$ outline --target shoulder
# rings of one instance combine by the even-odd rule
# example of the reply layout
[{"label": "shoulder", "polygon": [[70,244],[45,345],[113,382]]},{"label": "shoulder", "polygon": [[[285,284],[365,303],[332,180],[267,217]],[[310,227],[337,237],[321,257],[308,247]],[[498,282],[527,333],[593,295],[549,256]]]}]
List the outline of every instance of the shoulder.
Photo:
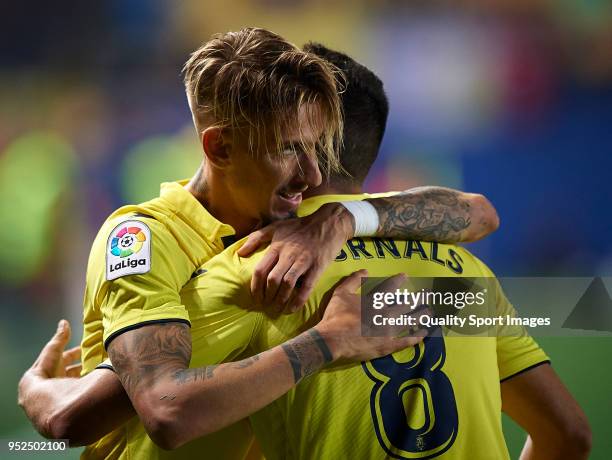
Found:
[{"label": "shoulder", "polygon": [[259,251],[254,257],[244,258],[238,256],[237,251],[246,240],[244,238],[213,257],[197,269],[194,276],[184,288],[184,292],[205,290],[211,294],[215,292],[223,293],[226,296],[242,296],[243,293],[250,292],[250,282],[252,274],[253,261],[250,259],[259,259],[258,255],[263,251]]},{"label": "shoulder", "polygon": [[146,274],[155,266],[156,270],[162,269],[171,262],[181,262],[181,258],[187,257],[177,240],[172,230],[164,219],[149,212],[148,208],[141,206],[126,206],[116,211],[107,218],[100,228],[91,249],[88,266],[88,275],[103,274],[106,281],[110,281],[127,275]]},{"label": "shoulder", "polygon": [[473,268],[478,274],[480,276],[487,278],[495,278],[495,275],[488,265],[484,262],[478,257],[468,250],[463,247],[457,246],[456,249],[459,254],[463,255],[464,259],[468,260],[470,264]]},{"label": "shoulder", "polygon": [[[462,276],[474,277],[491,278],[495,277],[494,273],[491,270],[485,263],[465,247],[451,244],[438,244],[439,249],[437,250],[441,253],[447,254],[449,259],[451,259],[461,267],[461,272],[456,273]],[[433,245],[437,243],[429,243]]]},{"label": "shoulder", "polygon": [[169,242],[176,241],[175,235],[176,231],[172,227],[172,210],[164,205],[164,201],[160,198],[156,198],[150,201],[136,205],[127,205],[120,208],[113,212],[104,222],[101,226],[97,234],[94,244],[112,244],[112,240],[115,238],[131,240],[130,235],[138,235],[138,241],[144,243],[152,238]]}]

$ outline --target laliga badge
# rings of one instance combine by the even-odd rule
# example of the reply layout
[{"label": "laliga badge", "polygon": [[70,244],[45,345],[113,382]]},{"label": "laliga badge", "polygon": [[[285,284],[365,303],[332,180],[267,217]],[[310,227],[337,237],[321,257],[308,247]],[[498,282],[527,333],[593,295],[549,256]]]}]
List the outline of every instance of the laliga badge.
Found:
[{"label": "laliga badge", "polygon": [[149,227],[145,224],[139,221],[125,221],[114,228],[110,235],[107,243],[106,262],[106,279],[110,281],[128,275],[148,273],[151,267],[151,233]]}]

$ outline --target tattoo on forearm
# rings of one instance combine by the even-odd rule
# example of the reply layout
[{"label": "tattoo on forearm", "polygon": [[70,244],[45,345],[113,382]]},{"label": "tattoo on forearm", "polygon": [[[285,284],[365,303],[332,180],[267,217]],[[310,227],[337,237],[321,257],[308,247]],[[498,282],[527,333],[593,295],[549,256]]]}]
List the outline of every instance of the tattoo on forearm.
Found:
[{"label": "tattoo on forearm", "polygon": [[388,197],[368,200],[378,211],[380,222],[377,236],[392,238],[392,237],[443,242],[456,242],[461,240],[462,232],[471,225],[470,203],[460,197],[461,192],[439,187],[421,187],[416,189]]},{"label": "tattoo on forearm", "polygon": [[316,329],[310,329],[309,331],[283,344],[282,347],[286,354],[292,367],[295,383],[315,372],[326,364],[332,361],[332,355],[325,341],[321,336]]},{"label": "tattoo on forearm", "polygon": [[174,377],[177,384],[180,385],[191,382],[202,381],[209,379],[213,377],[216,365],[207,366],[198,368],[182,369],[175,372]]},{"label": "tattoo on forearm", "polygon": [[252,365],[260,359],[259,354],[240,361],[216,365],[210,365],[205,367],[185,369],[177,371],[174,375],[177,384],[181,385],[186,383],[207,380],[213,378],[216,370],[232,368],[233,369],[244,369]]},{"label": "tattoo on forearm", "polygon": [[259,355],[255,355],[253,356],[245,359],[231,364],[234,369],[243,369],[249,367],[255,363],[255,362],[259,361],[260,357]]}]

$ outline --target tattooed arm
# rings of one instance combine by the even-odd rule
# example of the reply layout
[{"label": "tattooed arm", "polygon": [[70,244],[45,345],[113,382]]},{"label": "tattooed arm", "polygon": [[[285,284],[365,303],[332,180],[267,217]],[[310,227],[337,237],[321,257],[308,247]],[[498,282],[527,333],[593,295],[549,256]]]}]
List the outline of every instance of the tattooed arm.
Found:
[{"label": "tattooed arm", "polygon": [[316,329],[312,329],[281,346],[238,362],[188,369],[191,352],[191,338],[188,326],[180,323],[167,323],[161,325],[147,326],[125,333],[113,340],[109,349],[109,354],[122,383],[149,435],[163,449],[174,449],[186,442],[220,429],[249,415],[282,395],[304,377],[333,360],[325,341]]},{"label": "tattooed arm", "polygon": [[[112,363],[134,407],[152,440],[164,449],[173,449],[193,439],[223,428],[253,413],[281,396],[305,377],[317,371],[327,364],[341,358],[356,361],[371,359],[418,343],[423,336],[399,338],[375,338],[361,337],[360,299],[356,292],[364,272],[355,272],[336,288],[320,323],[295,338],[267,351],[238,362],[188,369],[191,353],[191,338],[188,326],[181,323],[150,325],[126,332],[113,339],[108,349]],[[385,282],[384,290],[391,292],[401,284],[403,277],[393,277]]]},{"label": "tattooed arm", "polygon": [[[140,413],[153,439],[163,447],[172,448],[183,442],[219,429],[245,417],[282,394],[299,381],[332,360],[326,343],[315,328],[273,350],[238,362],[187,370],[191,345],[190,332],[184,324],[169,324],[155,328],[151,326],[141,328],[126,341],[120,341],[113,347],[117,370],[122,366],[136,366],[130,371],[122,371],[123,381],[144,408]],[[90,444],[117,428],[136,414],[129,398],[116,373],[108,369],[96,369],[81,378],[55,371],[67,342],[58,331],[45,347],[32,367],[25,372],[18,386],[18,401],[35,428],[42,436],[52,439],[68,439],[72,447]],[[135,343],[139,343],[132,352],[137,358],[133,365],[125,355]],[[194,417],[189,411],[183,412],[184,405],[196,403],[197,413]],[[173,424],[181,419],[169,420],[163,418],[172,416],[172,410],[184,417],[184,423]],[[185,391],[204,391],[196,398],[186,398]],[[146,392],[154,385],[158,400]],[[170,377],[170,386],[156,380]],[[159,414],[149,414],[155,407],[165,411]],[[174,430],[179,430],[179,434],[173,438]],[[201,425],[191,425],[200,420]],[[236,395],[244,395],[243,401]]]},{"label": "tattooed arm", "polygon": [[[191,351],[191,338],[185,324],[171,323],[160,326],[147,326],[122,334],[110,343],[109,349],[119,375],[107,369],[95,369],[84,377],[75,379],[76,366],[63,367],[78,354],[78,349],[63,351],[69,340],[69,327],[65,321],[41,352],[37,360],[24,374],[18,387],[18,401],[35,428],[45,437],[69,440],[72,446],[90,444],[121,425],[136,414],[132,401],[154,441],[166,448],[176,447],[192,439],[220,429],[251,414],[283,394],[302,379],[331,361],[341,357],[358,361],[380,356],[416,343],[421,339],[417,336],[403,339],[361,338],[359,297],[354,293],[364,272],[356,272],[336,288],[320,323],[313,329],[271,350],[238,362],[187,370]],[[378,289],[393,291],[402,280],[395,276]],[[129,399],[121,383],[129,390]]]},{"label": "tattooed arm", "polygon": [[[287,312],[294,311],[305,303],[316,281],[343,246],[355,233],[355,223],[352,214],[343,206],[338,203],[327,203],[309,216],[291,219],[271,224],[251,234],[238,253],[240,257],[247,257],[263,244],[271,242],[269,249],[254,271],[251,283],[251,291],[256,303]],[[443,242],[468,242],[480,239],[497,229],[499,222],[496,210],[484,196],[440,187],[428,186],[410,189],[393,196],[367,199],[378,211],[379,225],[377,232],[371,236]]]},{"label": "tattooed arm", "polygon": [[404,192],[389,197],[375,198],[367,200],[377,209],[380,221],[376,236],[392,238],[414,239],[446,243],[451,242],[469,242],[479,240],[497,229],[499,225],[499,220],[496,210],[483,195],[466,193],[451,189],[440,187],[427,186],[410,189]]},{"label": "tattooed arm", "polygon": [[[141,407],[139,413],[152,439],[164,448],[173,448],[191,439],[220,429],[249,415],[281,395],[295,384],[333,359],[325,341],[315,328],[273,350],[236,362],[187,370],[191,348],[190,330],[183,323],[169,323],[164,325],[143,327],[113,345],[115,368],[124,379],[120,380],[116,373],[108,369],[96,369],[80,379],[54,371],[66,343],[58,332],[41,352],[39,359],[24,374],[18,386],[18,401],[35,428],[41,435],[51,439],[68,439],[72,447],[91,444],[118,427],[136,414],[122,383]],[[203,392],[196,397],[185,395],[191,391]],[[194,403],[195,415],[187,410]],[[166,419],[175,413],[176,419]],[[131,352],[135,360],[126,355]]]}]

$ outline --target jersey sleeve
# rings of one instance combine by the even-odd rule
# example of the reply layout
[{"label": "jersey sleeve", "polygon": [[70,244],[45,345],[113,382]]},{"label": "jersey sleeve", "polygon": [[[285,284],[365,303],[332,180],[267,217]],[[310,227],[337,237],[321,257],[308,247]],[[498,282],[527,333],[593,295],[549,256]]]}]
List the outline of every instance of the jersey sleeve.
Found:
[{"label": "jersey sleeve", "polygon": [[[500,381],[503,381],[541,364],[550,362],[549,358],[529,333],[524,326],[514,326],[506,324],[499,328],[497,334],[497,357]],[[504,318],[517,316],[517,312],[505,295],[498,281],[495,280],[498,314]]]},{"label": "jersey sleeve", "polygon": [[101,363],[96,366],[95,369],[105,369],[110,370],[114,372],[114,368],[109,357]]},{"label": "jersey sleeve", "polygon": [[152,218],[125,220],[103,227],[93,247],[88,270],[88,279],[94,279],[96,287],[94,295],[101,311],[104,345],[106,349],[111,340],[125,331],[149,324],[172,321],[177,321],[190,324],[188,312],[181,301],[179,293],[182,286],[187,283],[193,270],[193,264],[165,225]]}]

